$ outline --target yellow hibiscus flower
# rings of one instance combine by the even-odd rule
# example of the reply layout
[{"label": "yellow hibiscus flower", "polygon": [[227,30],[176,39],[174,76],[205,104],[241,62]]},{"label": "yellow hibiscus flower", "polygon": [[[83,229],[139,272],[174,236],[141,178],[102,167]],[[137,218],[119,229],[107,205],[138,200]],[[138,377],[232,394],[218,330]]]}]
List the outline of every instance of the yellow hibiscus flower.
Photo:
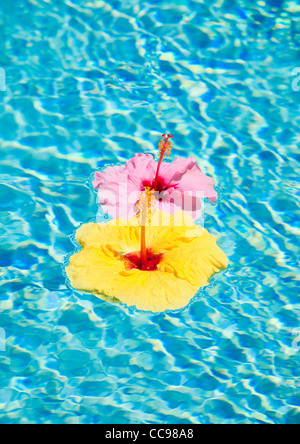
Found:
[{"label": "yellow hibiscus flower", "polygon": [[81,226],[77,231],[76,240],[82,246],[82,250],[72,256],[66,272],[72,286],[81,291],[91,293],[102,299],[114,302],[119,302],[145,310],[156,312],[179,309],[187,305],[199,288],[207,285],[212,275],[227,267],[228,263],[227,257],[217,245],[214,236],[210,235],[207,230],[195,225],[191,220],[186,220],[187,216],[180,212],[172,216],[156,212],[155,216],[151,218],[151,225],[147,226],[147,248],[148,260],[146,269],[140,263],[139,255],[141,240],[141,229],[135,217],[131,221],[115,220],[105,224],[89,223]]}]

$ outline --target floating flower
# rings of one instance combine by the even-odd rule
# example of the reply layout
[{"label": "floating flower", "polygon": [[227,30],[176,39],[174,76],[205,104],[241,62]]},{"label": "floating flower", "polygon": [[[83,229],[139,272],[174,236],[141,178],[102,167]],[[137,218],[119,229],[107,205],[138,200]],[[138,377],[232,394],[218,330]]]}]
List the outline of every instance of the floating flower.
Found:
[{"label": "floating flower", "polygon": [[76,239],[83,249],[72,256],[66,271],[72,286],[81,291],[91,293],[105,300],[124,303],[130,306],[135,306],[139,309],[160,312],[168,309],[173,310],[186,306],[191,299],[197,292],[199,288],[208,284],[211,276],[227,266],[227,257],[217,245],[214,236],[210,235],[205,229],[195,225],[190,217],[180,211],[173,215],[166,214],[160,211],[156,211],[149,218],[149,210],[152,214],[152,193],[148,190],[140,196],[135,212],[139,215],[131,220],[113,220],[105,224],[88,223],[82,226],[77,230]]},{"label": "floating flower", "polygon": [[170,140],[173,136],[164,134],[159,146],[160,155],[157,163],[150,154],[137,154],[124,165],[109,167],[102,172],[95,172],[94,188],[98,190],[99,200],[105,212],[115,218],[130,218],[134,216],[134,207],[140,193],[146,188],[150,188],[156,200],[156,208],[172,214],[179,209],[186,211],[195,219],[201,217],[201,198],[206,197],[213,203],[217,198],[217,194],[213,187],[213,180],[201,171],[194,158],[184,159],[180,158],[170,163],[164,162],[165,157],[169,155],[172,145]]}]

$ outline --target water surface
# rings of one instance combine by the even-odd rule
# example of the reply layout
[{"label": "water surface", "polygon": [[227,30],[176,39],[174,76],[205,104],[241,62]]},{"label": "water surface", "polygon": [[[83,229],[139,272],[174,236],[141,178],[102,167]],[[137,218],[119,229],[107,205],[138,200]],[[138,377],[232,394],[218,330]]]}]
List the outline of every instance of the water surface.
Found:
[{"label": "water surface", "polygon": [[[5,350],[0,352],[0,423],[175,423],[300,424],[300,345],[299,258],[299,92],[292,90],[292,70],[299,65],[300,9],[294,1],[213,0],[209,2],[187,0],[165,1],[67,1],[25,0],[19,4],[0,0],[0,67],[5,68],[7,90],[0,93],[0,329],[6,335]],[[205,227],[216,236],[219,244],[229,257],[231,267],[213,278],[210,286],[201,291],[188,307],[177,312],[154,314],[104,302],[92,296],[74,292],[67,286],[63,272],[64,258],[75,249],[70,236],[79,225],[95,219],[97,211],[96,197],[87,181],[93,171],[110,163],[124,162],[137,152],[154,152],[161,134],[167,131],[174,133],[174,147],[171,158],[194,156],[205,171],[214,178],[220,197],[218,204],[205,206]]]}]

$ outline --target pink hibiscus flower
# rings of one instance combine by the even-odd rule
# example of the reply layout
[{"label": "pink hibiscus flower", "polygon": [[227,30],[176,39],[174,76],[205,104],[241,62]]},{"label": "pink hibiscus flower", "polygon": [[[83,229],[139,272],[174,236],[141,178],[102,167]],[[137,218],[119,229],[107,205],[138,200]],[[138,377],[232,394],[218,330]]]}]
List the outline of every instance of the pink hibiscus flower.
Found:
[{"label": "pink hibiscus flower", "polygon": [[163,135],[164,139],[160,143],[160,158],[157,163],[151,154],[137,154],[124,165],[120,166],[107,167],[103,172],[95,172],[94,188],[98,190],[99,200],[105,212],[115,218],[132,218],[135,213],[135,205],[142,191],[148,187],[152,190],[156,200],[156,208],[172,214],[179,209],[189,212],[194,220],[202,215],[201,199],[206,197],[213,203],[217,198],[217,194],[213,187],[213,180],[201,171],[194,158],[179,158],[170,163],[163,162],[164,157],[168,154],[172,145],[169,140],[171,136]]}]

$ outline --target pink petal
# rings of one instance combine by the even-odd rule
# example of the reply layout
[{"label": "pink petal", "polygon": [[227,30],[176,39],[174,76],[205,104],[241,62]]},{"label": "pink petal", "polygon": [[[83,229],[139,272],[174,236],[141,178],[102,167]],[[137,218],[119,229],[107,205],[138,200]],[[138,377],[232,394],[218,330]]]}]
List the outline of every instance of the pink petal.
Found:
[{"label": "pink petal", "polygon": [[197,219],[201,217],[202,213],[202,206],[201,197],[199,197],[198,192],[190,192],[184,191],[180,189],[171,188],[168,190],[164,191],[158,195],[163,199],[158,201],[156,207],[162,211],[173,214],[180,209],[190,214],[193,219]]},{"label": "pink petal", "polygon": [[176,160],[170,163],[164,162],[162,164],[160,170],[160,176],[162,176],[168,185],[175,181],[176,182],[178,182],[186,172],[190,169],[195,165],[196,161],[194,158],[187,158],[189,159],[181,158],[177,158]]},{"label": "pink petal", "polygon": [[119,166],[112,166],[108,167],[102,172],[95,171],[95,178],[93,182],[92,182],[95,189],[96,189],[100,188],[102,184],[110,182],[115,183],[119,183],[120,179],[122,181],[127,181],[127,173],[126,166],[123,165]]},{"label": "pink petal", "polygon": [[168,163],[162,164],[161,175],[169,186],[173,186],[178,189],[192,193],[193,192],[203,193],[203,197],[207,197],[213,204],[218,196],[213,187],[213,179],[203,173],[196,163],[195,158],[183,159],[180,158],[169,164]]},{"label": "pink petal", "polygon": [[152,155],[139,153],[139,154],[134,155],[134,157],[128,161],[126,166],[128,173],[131,182],[135,184],[141,192],[143,189],[143,183],[148,182],[152,183],[155,177],[157,167],[157,163],[154,159]]},{"label": "pink petal", "polygon": [[102,206],[104,211],[115,218],[122,218],[133,217],[135,204],[139,198],[140,193],[143,189],[143,183],[148,181],[152,182],[154,178],[156,169],[156,163],[151,155],[143,154],[136,154],[133,158],[128,161],[126,165],[120,166],[107,167],[103,172],[96,172],[93,184],[94,188],[99,190],[98,195],[99,201]]},{"label": "pink petal", "polygon": [[[102,206],[104,211],[115,218],[133,217],[135,204],[139,198],[141,192],[146,185],[151,186],[154,180],[158,163],[154,159],[152,155],[148,154],[136,154],[133,158],[128,161],[126,165],[109,167],[102,172],[96,172],[93,184],[98,191],[99,201]],[[205,175],[197,165],[194,158],[184,159],[180,158],[170,163],[162,163],[159,175],[167,189],[162,194],[157,196],[157,202],[156,207],[164,211],[173,214],[179,207],[190,214],[195,219],[200,217],[202,212],[201,205],[201,197],[208,197],[213,203],[216,200],[217,194],[213,187],[213,179]],[[162,198],[161,202],[158,198]]]}]

